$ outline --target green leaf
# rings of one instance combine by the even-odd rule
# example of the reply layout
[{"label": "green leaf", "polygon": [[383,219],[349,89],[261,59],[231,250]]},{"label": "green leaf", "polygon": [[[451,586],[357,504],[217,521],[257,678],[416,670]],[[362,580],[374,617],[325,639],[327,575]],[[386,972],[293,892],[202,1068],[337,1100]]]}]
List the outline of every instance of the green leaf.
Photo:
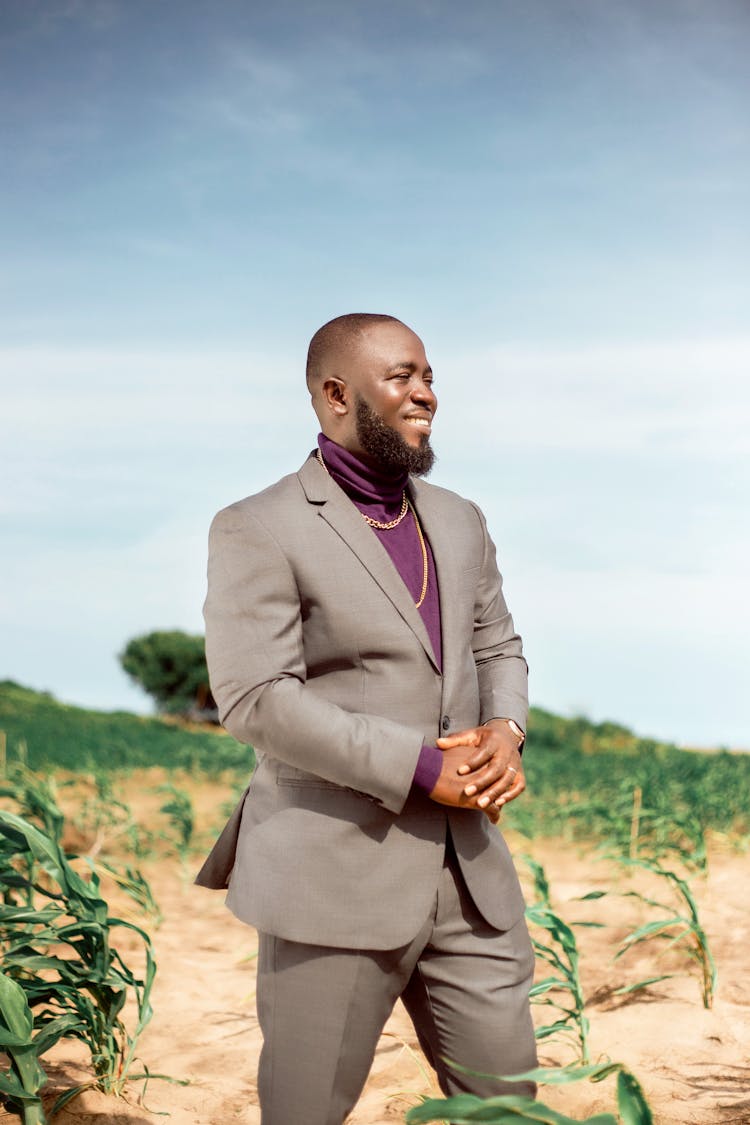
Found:
[{"label": "green leaf", "polygon": [[529,995],[533,996],[540,995],[552,990],[564,989],[570,987],[569,983],[557,977],[550,976],[533,985]]},{"label": "green leaf", "polygon": [[597,1063],[580,1066],[576,1065],[560,1068],[547,1068],[539,1067],[527,1072],[512,1076],[512,1081],[531,1080],[543,1085],[565,1085],[585,1079],[593,1081],[600,1081],[620,1069],[618,1063]]},{"label": "green leaf", "polygon": [[37,1094],[26,1090],[17,1077],[13,1072],[7,1072],[4,1074],[0,1074],[0,1091],[16,1101],[28,1104],[41,1104],[41,1101]]},{"label": "green leaf", "polygon": [[41,909],[37,909],[26,906],[20,907],[12,907],[4,905],[2,909],[2,921],[4,927],[23,924],[41,924],[53,921],[65,913],[61,908],[49,907]]},{"label": "green leaf", "polygon": [[[408,1111],[406,1118],[407,1125],[416,1125],[444,1119],[446,1115],[444,1111],[450,1102],[452,1110],[451,1116],[458,1114],[466,1114],[472,1111],[482,1104],[482,1099],[470,1094],[461,1094],[448,1099],[427,1099],[422,1105],[415,1107]],[[435,1116],[437,1110],[441,1111]]]},{"label": "green leaf", "polygon": [[8,965],[30,969],[48,969],[57,970],[68,976],[74,970],[71,962],[58,958],[35,953],[25,954],[12,953],[7,959]]},{"label": "green leaf", "polygon": [[[562,1114],[531,1098],[523,1096],[505,1095],[482,1100],[470,1095],[460,1095],[447,1099],[430,1099],[407,1112],[406,1125],[424,1125],[429,1122],[449,1120],[454,1125],[513,1125],[520,1121],[534,1122],[538,1125],[578,1125],[577,1120]],[[586,1119],[589,1125],[617,1125],[616,1119],[609,1113]]]},{"label": "green leaf", "polygon": [[27,848],[42,867],[58,884],[66,893],[84,900],[91,898],[91,892],[88,885],[69,865],[62,851],[57,843],[23,818],[6,810],[0,810],[0,825],[21,835]]},{"label": "green leaf", "polygon": [[29,1042],[28,1038],[17,1035],[1,1027],[0,1028],[0,1047],[24,1047],[29,1046]]},{"label": "green leaf", "polygon": [[653,1116],[642,1089],[635,1077],[629,1071],[621,1069],[617,1077],[617,1099],[618,1109],[623,1125],[653,1125]]},{"label": "green leaf", "polygon": [[563,1020],[536,1028],[535,1033],[535,1038],[540,1041],[560,1032],[567,1031],[575,1032],[575,1030],[567,1020]]},{"label": "green leaf", "polygon": [[51,1109],[50,1113],[53,1117],[67,1104],[86,1090],[96,1086],[96,1082],[90,1081],[65,1090],[55,1101]]},{"label": "green leaf", "polygon": [[17,1083],[21,1092],[5,1089],[14,1098],[32,1102],[37,1101],[36,1095],[41,1086],[46,1082],[46,1076],[39,1063],[31,1039],[33,1020],[26,996],[21,986],[7,975],[0,973],[0,1030],[5,1036],[4,1048],[10,1058],[13,1070],[4,1076],[6,1082]]},{"label": "green leaf", "polygon": [[544,1085],[564,1085],[584,1079],[599,1081],[622,1069],[620,1064],[611,1062],[582,1065],[573,1064],[567,1067],[553,1068],[538,1067],[527,1071],[505,1076],[501,1076],[474,1071],[446,1058],[446,1063],[454,1070],[470,1076],[516,1082],[531,1081]]},{"label": "green leaf", "polygon": [[684,924],[681,918],[673,917],[666,919],[656,920],[652,922],[646,923],[638,927],[626,936],[622,943],[623,947],[629,947],[642,941],[671,929],[676,925],[680,925]]},{"label": "green leaf", "polygon": [[34,1038],[33,1042],[37,1056],[41,1056],[62,1038],[71,1036],[73,1032],[85,1026],[76,1014],[68,1013],[57,1017],[44,1025]]},{"label": "green leaf", "polygon": [[0,972],[0,1023],[9,1033],[17,1038],[23,1045],[27,1045],[31,1040],[33,1021],[23,988],[14,980]]},{"label": "green leaf", "polygon": [[664,974],[647,978],[628,986],[619,988],[612,993],[612,995],[625,995],[647,987],[662,980],[671,979],[676,974]]}]

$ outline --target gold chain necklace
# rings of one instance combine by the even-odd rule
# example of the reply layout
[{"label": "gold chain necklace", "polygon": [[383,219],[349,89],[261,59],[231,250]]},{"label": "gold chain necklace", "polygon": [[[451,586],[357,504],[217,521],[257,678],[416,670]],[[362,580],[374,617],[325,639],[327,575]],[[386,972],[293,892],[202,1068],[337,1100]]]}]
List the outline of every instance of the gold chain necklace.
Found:
[{"label": "gold chain necklace", "polygon": [[[360,512],[360,514],[367,524],[372,527],[381,530],[389,530],[394,528],[400,524],[406,515],[409,507],[408,499],[405,490],[402,494],[402,506],[399,514],[394,520],[385,523],[379,522]],[[330,475],[328,468],[322,456],[320,449],[317,449],[317,458],[319,462],[325,470]]]},{"label": "gold chain necklace", "polygon": [[409,507],[412,512],[419,539],[422,554],[423,566],[423,580],[421,592],[419,600],[415,603],[415,607],[419,609],[423,603],[426,595],[428,583],[428,557],[424,538],[420,523],[418,519],[416,511],[409,502]]},{"label": "gold chain necklace", "polygon": [[[415,608],[419,609],[423,603],[427,593],[429,571],[428,558],[425,540],[416,511],[407,498],[405,490],[402,497],[402,508],[398,518],[388,523],[381,523],[370,518],[360,511],[360,514],[367,524],[374,528],[381,530],[389,530],[397,526],[403,520],[408,510],[412,512],[417,532],[421,550],[423,566],[423,578],[421,591],[419,599],[415,604]],[[320,448],[316,452],[317,460],[330,477],[330,472],[324,460]]]}]

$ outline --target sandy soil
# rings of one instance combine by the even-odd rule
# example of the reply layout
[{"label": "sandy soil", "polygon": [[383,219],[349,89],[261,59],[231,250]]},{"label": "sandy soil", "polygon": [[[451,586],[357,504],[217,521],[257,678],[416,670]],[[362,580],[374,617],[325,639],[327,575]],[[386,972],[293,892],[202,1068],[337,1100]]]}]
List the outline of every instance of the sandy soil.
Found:
[{"label": "sandy soil", "polygon": [[[584,920],[606,923],[602,929],[577,929],[589,1019],[592,1058],[621,1061],[635,1073],[647,1093],[658,1125],[750,1124],[750,988],[748,981],[750,866],[746,857],[718,841],[711,850],[708,878],[696,878],[692,884],[719,969],[719,987],[712,1011],[702,1008],[698,970],[679,951],[661,952],[652,944],[612,961],[618,942],[636,925],[656,915],[633,898],[612,895],[591,903],[574,901],[592,889],[655,891],[646,874],[629,877],[597,855],[552,841],[511,840],[515,853],[529,852],[546,867],[555,908],[567,921]],[[142,864],[165,918],[158,928],[149,922],[159,967],[153,999],[156,1014],[140,1043],[139,1055],[150,1071],[189,1081],[186,1086],[151,1080],[141,1106],[138,1082],[123,1099],[88,1090],[54,1119],[62,1125],[144,1125],[155,1121],[154,1113],[167,1113],[173,1125],[258,1125],[260,1118],[254,1079],[261,1040],[254,1011],[255,932],[235,920],[223,905],[223,895],[190,885],[201,857],[182,862],[174,855]],[[383,1125],[403,1120],[405,1110],[424,1093],[438,1094],[404,1011],[397,1008],[381,1039],[371,1075],[349,1125]],[[576,1118],[614,1109],[614,1081],[587,1083],[540,1091],[541,1100]],[[49,1103],[62,1088],[87,1077],[84,1054],[76,1045],[60,1044],[47,1058]],[[227,789],[206,784],[194,789],[202,835],[209,836]],[[614,996],[615,989],[666,971],[679,974],[630,996]],[[548,1041],[541,1045],[541,1061],[548,1066],[571,1062],[571,1050]],[[150,817],[154,806],[154,793],[141,791],[133,800]],[[113,887],[119,910],[128,909]],[[547,1018],[544,1009],[535,1009],[541,1023]],[[0,1122],[18,1120],[0,1112]]]}]

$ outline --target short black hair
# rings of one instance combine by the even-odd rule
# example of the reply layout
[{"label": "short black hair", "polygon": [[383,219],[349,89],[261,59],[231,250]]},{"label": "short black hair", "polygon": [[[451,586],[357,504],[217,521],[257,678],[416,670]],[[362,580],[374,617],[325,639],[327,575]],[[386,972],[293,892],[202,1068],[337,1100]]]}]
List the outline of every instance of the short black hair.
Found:
[{"label": "short black hair", "polygon": [[308,386],[311,390],[317,381],[324,375],[327,362],[331,356],[344,350],[350,345],[356,336],[360,335],[370,326],[380,323],[390,323],[403,324],[398,318],[387,314],[363,313],[352,313],[339,316],[329,321],[316,331],[311,340],[308,351],[306,367],[306,377]]}]

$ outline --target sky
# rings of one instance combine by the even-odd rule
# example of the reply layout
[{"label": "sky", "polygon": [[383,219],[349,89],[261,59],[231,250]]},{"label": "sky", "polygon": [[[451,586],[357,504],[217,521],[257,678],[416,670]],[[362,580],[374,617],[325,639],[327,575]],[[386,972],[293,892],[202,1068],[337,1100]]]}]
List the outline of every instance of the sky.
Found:
[{"label": "sky", "polygon": [[319,324],[346,311],[390,312],[414,327],[426,344],[440,404],[432,436],[438,459],[431,479],[481,503],[497,546],[508,600],[529,656],[531,701],[552,710],[623,722],[640,733],[685,744],[750,748],[748,705],[750,431],[750,8],[744,0],[384,0],[280,0],[0,0],[0,674],[86,706],[150,711],[149,699],[123,674],[116,657],[130,637],[156,629],[202,630],[207,527],[215,510],[300,468],[318,429],[303,385],[306,345]]}]

